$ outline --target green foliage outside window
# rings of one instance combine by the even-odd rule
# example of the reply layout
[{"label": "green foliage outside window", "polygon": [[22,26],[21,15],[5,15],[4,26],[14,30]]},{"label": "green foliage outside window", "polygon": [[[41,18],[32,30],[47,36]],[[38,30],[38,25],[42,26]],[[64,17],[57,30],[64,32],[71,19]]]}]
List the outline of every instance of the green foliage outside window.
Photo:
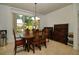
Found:
[{"label": "green foliage outside window", "polygon": [[27,28],[31,30],[32,30],[33,26],[39,26],[39,22],[32,19],[33,16],[26,16],[22,15],[21,18],[19,14],[18,16],[17,14],[16,19],[22,19],[23,23],[23,26],[17,26],[17,32],[21,32],[23,28],[24,29],[28,29]]}]

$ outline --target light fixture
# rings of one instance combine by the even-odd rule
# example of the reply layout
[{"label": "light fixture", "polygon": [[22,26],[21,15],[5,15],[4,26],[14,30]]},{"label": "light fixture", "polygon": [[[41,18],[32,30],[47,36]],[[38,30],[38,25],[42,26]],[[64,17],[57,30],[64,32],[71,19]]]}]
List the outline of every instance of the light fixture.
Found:
[{"label": "light fixture", "polygon": [[23,15],[19,15],[20,17],[21,19]]},{"label": "light fixture", "polygon": [[36,21],[36,4],[38,3],[35,3],[35,13],[34,18]]},{"label": "light fixture", "polygon": [[35,28],[36,30],[36,25],[37,27],[36,22],[36,7],[37,3],[33,3],[35,4],[35,12],[34,10],[35,14],[34,16],[35,22]]}]

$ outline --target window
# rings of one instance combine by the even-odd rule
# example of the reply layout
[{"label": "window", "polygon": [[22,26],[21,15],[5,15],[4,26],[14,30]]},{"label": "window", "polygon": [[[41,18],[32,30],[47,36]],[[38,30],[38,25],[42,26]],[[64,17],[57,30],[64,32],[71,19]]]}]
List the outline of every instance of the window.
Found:
[{"label": "window", "polygon": [[39,29],[40,27],[40,18],[36,17],[36,20],[35,21],[34,16],[30,16],[20,15],[18,13],[16,17],[17,21],[17,32],[22,32],[23,30],[28,28],[28,29],[32,30],[34,28]]}]

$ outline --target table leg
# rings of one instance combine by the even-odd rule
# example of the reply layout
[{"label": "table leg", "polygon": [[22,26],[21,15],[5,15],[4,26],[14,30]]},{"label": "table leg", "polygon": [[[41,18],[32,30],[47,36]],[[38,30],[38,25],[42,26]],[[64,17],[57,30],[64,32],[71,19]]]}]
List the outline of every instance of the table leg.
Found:
[{"label": "table leg", "polygon": [[29,53],[30,46],[29,42],[28,45],[27,49]]},{"label": "table leg", "polygon": [[29,43],[26,43],[25,48],[25,52],[26,50],[26,48],[29,53],[30,45]]}]

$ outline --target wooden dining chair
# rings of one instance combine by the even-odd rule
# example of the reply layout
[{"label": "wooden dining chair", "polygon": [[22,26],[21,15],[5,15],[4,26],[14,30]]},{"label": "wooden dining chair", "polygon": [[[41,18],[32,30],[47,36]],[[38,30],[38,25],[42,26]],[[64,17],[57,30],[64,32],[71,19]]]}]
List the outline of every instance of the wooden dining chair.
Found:
[{"label": "wooden dining chair", "polygon": [[[31,43],[31,39],[33,38],[25,38],[26,44],[25,45],[25,49],[26,51],[26,46],[29,53]],[[30,32],[30,30],[28,29],[25,30],[25,35],[24,36],[26,37],[31,35]]]},{"label": "wooden dining chair", "polygon": [[35,33],[36,29],[32,29],[33,35],[35,35]]},{"label": "wooden dining chair", "polygon": [[16,35],[14,30],[13,29],[13,33],[15,41],[15,45],[14,49],[15,53],[14,53],[16,56],[17,48],[19,47],[23,47],[24,50],[25,48],[24,49],[25,45],[25,40],[21,38],[16,38]]},{"label": "wooden dining chair", "polygon": [[39,34],[39,30],[37,29],[35,32],[34,37],[35,35],[35,37],[32,42],[33,49],[33,53],[35,53],[35,47],[38,47],[41,51],[41,42]]},{"label": "wooden dining chair", "polygon": [[47,49],[46,40],[47,36],[46,31],[44,28],[42,31],[41,42],[41,44],[45,46]]},{"label": "wooden dining chair", "polygon": [[44,28],[43,30],[45,31],[43,31],[46,38],[46,41],[49,42],[49,32],[48,28]]},{"label": "wooden dining chair", "polygon": [[26,36],[30,35],[30,31],[31,30],[27,29],[25,31],[25,36]]}]

